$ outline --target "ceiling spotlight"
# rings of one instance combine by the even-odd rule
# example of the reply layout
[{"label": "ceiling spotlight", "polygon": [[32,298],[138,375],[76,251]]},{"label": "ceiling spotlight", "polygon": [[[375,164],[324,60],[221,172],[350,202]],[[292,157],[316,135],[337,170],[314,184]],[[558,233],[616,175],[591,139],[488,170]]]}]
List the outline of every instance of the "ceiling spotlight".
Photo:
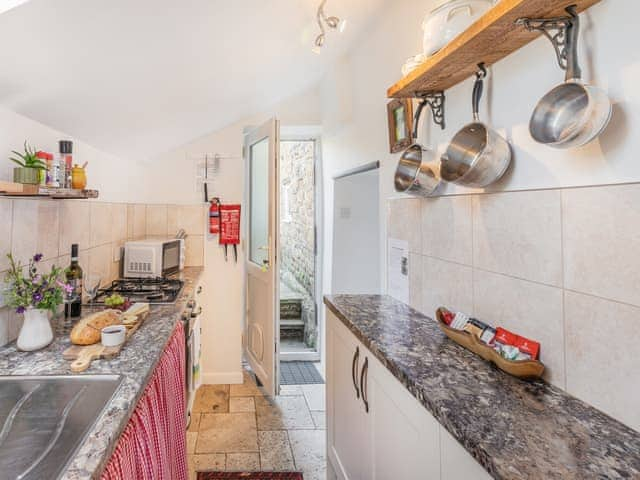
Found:
[{"label": "ceiling spotlight", "polygon": [[336,29],[341,33],[345,30],[347,21],[334,16],[327,17],[324,11],[324,7],[327,0],[322,0],[317,11],[317,22],[320,29],[320,33],[316,38],[313,49],[312,49],[315,53],[319,53],[325,41],[325,25],[332,29]]},{"label": "ceiling spotlight", "polygon": [[342,20],[337,17],[333,16],[329,16],[331,17],[326,18],[326,22],[329,27],[335,29],[337,29],[341,34],[345,30],[347,22],[346,20]]}]

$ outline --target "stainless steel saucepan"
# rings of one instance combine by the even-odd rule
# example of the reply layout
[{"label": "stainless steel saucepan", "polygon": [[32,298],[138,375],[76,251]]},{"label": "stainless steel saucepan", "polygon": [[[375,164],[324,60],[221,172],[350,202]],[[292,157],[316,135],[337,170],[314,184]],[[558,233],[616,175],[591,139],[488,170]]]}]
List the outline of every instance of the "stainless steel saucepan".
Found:
[{"label": "stainless steel saucepan", "polygon": [[[439,177],[429,164],[435,160],[435,152],[424,147],[416,141],[406,149],[401,156],[394,177],[394,184],[396,192],[415,194],[423,196],[429,196],[435,193],[441,182]],[[418,133],[419,119],[424,108],[428,102],[424,98],[419,105],[415,113],[413,139],[417,139]]]},{"label": "stainless steel saucepan", "polygon": [[473,89],[472,100],[473,116],[474,122],[466,125],[453,137],[446,151],[441,157],[440,173],[443,180],[468,187],[481,188],[485,187],[499,179],[507,169],[511,160],[511,151],[509,143],[496,132],[481,122],[479,118],[479,104],[483,90],[483,81],[486,75],[486,68],[480,63]]},{"label": "stainless steel saucepan", "polygon": [[[549,91],[537,104],[530,120],[529,127],[530,133],[537,142],[558,148],[569,148],[583,145],[595,139],[606,127],[611,117],[611,103],[606,93],[600,88],[584,84],[581,79],[581,70],[578,62],[577,47],[579,31],[579,19],[574,7],[567,7],[570,18],[547,20],[547,23],[562,22],[566,25],[566,69],[565,82]],[[527,28],[532,28],[530,23],[524,22]]]}]

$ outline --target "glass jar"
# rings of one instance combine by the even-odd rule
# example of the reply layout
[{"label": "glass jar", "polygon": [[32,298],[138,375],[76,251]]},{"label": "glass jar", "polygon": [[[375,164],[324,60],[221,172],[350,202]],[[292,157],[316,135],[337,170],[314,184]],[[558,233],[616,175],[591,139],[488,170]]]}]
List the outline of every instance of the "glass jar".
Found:
[{"label": "glass jar", "polygon": [[87,180],[86,175],[85,168],[77,165],[74,165],[71,172],[71,188],[74,189],[83,190],[86,188]]}]

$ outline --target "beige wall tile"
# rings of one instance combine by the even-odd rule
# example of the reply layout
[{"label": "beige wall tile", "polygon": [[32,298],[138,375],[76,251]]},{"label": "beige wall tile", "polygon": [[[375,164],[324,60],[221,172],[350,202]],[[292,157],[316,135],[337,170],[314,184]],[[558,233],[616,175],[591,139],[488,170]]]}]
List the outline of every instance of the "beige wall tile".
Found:
[{"label": "beige wall tile", "polygon": [[167,228],[167,205],[147,205],[146,212],[146,235],[151,236],[166,236],[168,231]]},{"label": "beige wall tile", "polygon": [[561,204],[559,191],[533,191],[480,195],[473,198],[473,220],[474,266],[485,269],[555,286],[562,286]]},{"label": "beige wall tile", "polygon": [[21,200],[13,202],[13,212],[12,235],[12,253],[16,261],[26,264],[31,257],[36,253],[38,238],[37,234],[39,221],[38,216],[38,202],[35,200]]},{"label": "beige wall tile", "polygon": [[0,346],[4,346],[12,340],[9,337],[9,308],[0,308]]},{"label": "beige wall tile", "polygon": [[11,250],[12,224],[12,219],[13,201],[5,199],[0,199],[0,272],[7,270],[9,265],[6,256]]},{"label": "beige wall tile", "polygon": [[114,227],[112,210],[112,206],[110,203],[90,202],[91,222],[90,246],[94,247],[107,244],[111,242]]},{"label": "beige wall tile", "polygon": [[177,231],[182,228],[190,235],[204,235],[205,231],[205,218],[204,214],[205,210],[203,205],[198,204],[196,205],[169,205],[167,208],[167,225],[168,235],[174,236]]},{"label": "beige wall tile", "polygon": [[640,249],[640,185],[628,185],[626,186],[604,187],[565,190],[562,194],[565,284],[566,288],[640,306],[640,258],[637,254]]},{"label": "beige wall tile", "polygon": [[146,205],[140,204],[127,205],[128,228],[127,226],[127,239],[132,240],[143,239],[146,235]]},{"label": "beige wall tile", "polygon": [[[185,241],[186,256],[185,259],[185,266],[204,266],[204,236],[198,236],[190,235]],[[233,261],[233,246],[228,246],[229,261]]]},{"label": "beige wall tile", "polygon": [[408,241],[409,247],[409,251],[415,253],[421,253],[421,229],[420,225],[421,213],[421,200],[417,198],[402,199],[390,200],[388,204],[388,237]]},{"label": "beige wall tile", "polygon": [[423,260],[421,255],[412,253],[409,253],[409,305],[413,308],[419,311],[422,311],[422,303],[423,291],[422,286],[423,264]]},{"label": "beige wall tile", "polygon": [[115,243],[122,244],[127,239],[128,225],[128,205],[124,204],[112,204],[112,220],[111,241]]},{"label": "beige wall tile", "polygon": [[93,248],[88,253],[89,257],[87,266],[83,266],[81,262],[88,279],[95,276],[97,281],[98,277],[103,285],[111,280],[112,274],[112,256],[111,245],[109,244]]},{"label": "beige wall tile", "polygon": [[60,204],[58,200],[42,200],[38,202],[38,232],[37,251],[43,254],[46,259],[56,258],[60,254],[59,249],[60,225]]},{"label": "beige wall tile", "polygon": [[474,274],[474,316],[481,320],[494,326],[499,326],[541,343],[541,360],[545,365],[545,379],[561,388],[565,387],[563,308],[562,289],[500,275],[476,270]]},{"label": "beige wall tile", "polygon": [[468,314],[472,312],[472,271],[471,267],[429,257],[423,257],[422,290],[423,291],[422,310],[429,318],[434,318],[436,309],[442,305],[454,311],[462,311]]},{"label": "beige wall tile", "polygon": [[637,405],[640,394],[640,381],[638,383],[637,362],[640,357],[640,308],[622,304],[572,292],[565,292],[567,387],[568,392],[582,399],[625,423],[636,430],[640,431],[640,410]]},{"label": "beige wall tile", "polygon": [[89,248],[90,244],[90,229],[91,225],[90,218],[90,211],[91,207],[88,202],[73,200],[64,200],[60,205],[60,232],[59,253],[62,254],[70,253],[72,243],[78,243],[80,250],[85,250]]},{"label": "beige wall tile", "polygon": [[422,205],[422,254],[469,265],[472,263],[472,196],[455,196],[453,197],[443,197],[424,199]]},{"label": "beige wall tile", "polygon": [[48,259],[57,257],[59,245],[59,223],[58,202],[46,200],[27,200],[13,201],[13,211],[12,248],[14,257],[25,264],[36,253],[42,253]]}]

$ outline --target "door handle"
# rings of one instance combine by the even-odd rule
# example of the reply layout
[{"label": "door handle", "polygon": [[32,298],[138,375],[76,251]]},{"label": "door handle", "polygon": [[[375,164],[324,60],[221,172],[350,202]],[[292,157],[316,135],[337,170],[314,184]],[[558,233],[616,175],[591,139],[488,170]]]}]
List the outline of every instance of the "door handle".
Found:
[{"label": "door handle", "polygon": [[359,351],[359,347],[356,347],[356,349],[353,356],[352,365],[352,378],[353,384],[356,392],[356,396],[359,400],[360,396],[360,393],[356,378],[357,374],[358,367]]},{"label": "door handle", "polygon": [[368,377],[368,357],[366,357],[362,368],[360,379],[360,389],[362,396],[362,400],[364,404],[365,408],[365,412],[368,413],[369,411],[369,406],[367,397]]}]

